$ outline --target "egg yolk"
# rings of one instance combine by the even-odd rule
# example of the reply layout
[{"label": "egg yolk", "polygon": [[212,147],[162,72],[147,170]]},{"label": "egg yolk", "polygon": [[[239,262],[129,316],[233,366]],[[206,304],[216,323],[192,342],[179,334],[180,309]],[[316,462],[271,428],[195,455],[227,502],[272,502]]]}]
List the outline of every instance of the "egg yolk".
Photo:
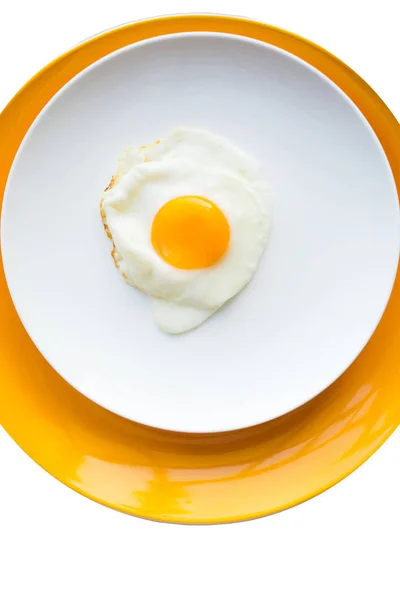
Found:
[{"label": "egg yolk", "polygon": [[155,250],[162,259],[171,266],[181,269],[200,269],[210,267],[217,263],[224,255],[229,245],[230,231],[228,222],[221,210],[212,202],[205,198],[197,196],[181,196],[166,203],[159,211],[153,221],[151,233],[151,241]]}]

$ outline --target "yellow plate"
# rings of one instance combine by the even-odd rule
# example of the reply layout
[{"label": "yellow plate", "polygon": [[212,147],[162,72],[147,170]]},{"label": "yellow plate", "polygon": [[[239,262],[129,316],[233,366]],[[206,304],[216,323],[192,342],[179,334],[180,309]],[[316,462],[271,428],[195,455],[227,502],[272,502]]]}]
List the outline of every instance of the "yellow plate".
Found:
[{"label": "yellow plate", "polygon": [[[379,326],[366,348],[344,375],[322,394],[301,408],[278,419],[250,429],[211,435],[179,434],[149,428],[123,419],[101,408],[78,393],[53,371],[32,343],[17,317],[1,269],[0,278],[0,422],[17,443],[40,465],[65,484],[96,501],[131,514],[158,520],[187,523],[228,522],[262,516],[290,507],[327,489],[359,466],[387,439],[400,421],[400,276],[396,281],[388,307]],[[0,116],[1,146],[0,196],[3,191],[14,156],[31,123],[54,94],[74,76],[95,61],[126,45],[159,35],[190,31],[211,31],[238,34],[270,43],[286,50],[308,62],[330,78],[348,95],[364,114],[380,140],[391,166],[399,190],[400,182],[400,126],[388,109],[374,92],[350,69],[326,51],[295,35],[260,23],[223,16],[181,16],[154,19],[126,25],[92,38],[68,52],[43,69],[16,95]]]}]

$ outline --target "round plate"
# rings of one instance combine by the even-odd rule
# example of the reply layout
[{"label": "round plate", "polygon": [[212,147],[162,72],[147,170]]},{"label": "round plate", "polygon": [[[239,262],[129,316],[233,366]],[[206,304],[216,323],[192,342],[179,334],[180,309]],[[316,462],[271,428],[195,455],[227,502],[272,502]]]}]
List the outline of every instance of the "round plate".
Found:
[{"label": "round plate", "polygon": [[[75,391],[54,371],[37,350],[19,321],[2,274],[0,281],[1,322],[0,367],[0,421],[7,431],[30,456],[61,481],[90,498],[131,514],[164,521],[191,523],[227,522],[265,515],[291,506],[315,495],[337,482],[366,460],[394,430],[399,423],[400,355],[400,281],[397,277],[387,309],[370,342],[349,369],[324,393],[290,414],[256,427],[235,432],[205,435],[181,434],[157,430],[131,422],[106,411]],[[319,47],[291,34],[265,25],[231,17],[184,16],[157,19],[128,25],[97,36],[72,50],[47,67],[25,86],[6,108],[0,117],[2,152],[0,191],[4,188],[14,156],[28,128],[44,106],[72,77],[103,56],[129,44],[159,35],[191,31],[214,31],[237,34],[264,41],[293,53],[318,69],[334,81],[360,109],[382,144],[397,184],[400,180],[400,135],[398,123],[376,94],[351,70]]]},{"label": "round plate", "polygon": [[[378,139],[360,111],[331,80],[304,61],[275,46],[244,37],[208,32],[192,32],[158,37],[133,44],[103,58],[79,74],[55,95],[33,124],[18,151],[7,183],[2,214],[2,250],[6,277],[15,306],[28,333],[54,369],[85,396],[125,418],[161,429],[201,433],[232,430],[252,426],[285,414],[314,397],[340,376],[362,350],[383,315],[395,278],[399,249],[399,214],[397,193],[390,167]],[[273,226],[265,255],[250,285],[198,329],[181,336],[164,335],[152,321],[149,299],[125,284],[109,256],[110,246],[99,216],[99,199],[116,167],[116,158],[126,146],[151,143],[180,125],[202,128],[223,136],[260,161],[273,204]],[[190,180],[184,193],[194,194]]]}]

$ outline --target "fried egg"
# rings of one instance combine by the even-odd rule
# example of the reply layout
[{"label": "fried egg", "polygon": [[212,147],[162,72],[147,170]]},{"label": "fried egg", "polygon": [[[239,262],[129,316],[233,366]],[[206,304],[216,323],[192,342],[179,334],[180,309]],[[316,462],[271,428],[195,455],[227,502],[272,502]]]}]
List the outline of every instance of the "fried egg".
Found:
[{"label": "fried egg", "polygon": [[256,270],[267,241],[270,222],[266,187],[261,177],[259,164],[225,140],[203,130],[179,128],[166,137],[151,145],[126,149],[120,157],[118,169],[102,196],[101,213],[105,228],[113,243],[112,254],[116,265],[126,281],[152,298],[154,319],[160,328],[169,333],[181,333],[197,327],[246,286]]}]

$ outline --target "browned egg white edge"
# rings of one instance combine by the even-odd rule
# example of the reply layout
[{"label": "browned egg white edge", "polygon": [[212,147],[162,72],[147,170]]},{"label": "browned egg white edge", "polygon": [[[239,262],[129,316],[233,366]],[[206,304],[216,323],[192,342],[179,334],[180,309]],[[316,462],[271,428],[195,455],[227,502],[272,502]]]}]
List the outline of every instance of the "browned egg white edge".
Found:
[{"label": "browned egg white edge", "polygon": [[[110,229],[108,225],[105,211],[103,207],[104,197],[100,200],[100,213],[105,232],[112,243],[112,248],[111,255],[113,259],[115,265],[121,274],[125,281],[134,287],[140,290],[140,287],[136,285],[129,281],[127,275],[122,269],[120,265],[122,257],[117,248],[113,239]],[[118,180],[120,176],[119,168],[116,173],[112,176],[110,181],[108,185],[104,190],[105,193],[110,190],[115,184]],[[160,143],[160,140],[158,140],[152,144],[140,146],[140,150],[144,151],[145,149]],[[148,162],[149,160],[146,154],[144,154],[144,162]],[[127,148],[124,152],[128,152],[131,148]]]}]

